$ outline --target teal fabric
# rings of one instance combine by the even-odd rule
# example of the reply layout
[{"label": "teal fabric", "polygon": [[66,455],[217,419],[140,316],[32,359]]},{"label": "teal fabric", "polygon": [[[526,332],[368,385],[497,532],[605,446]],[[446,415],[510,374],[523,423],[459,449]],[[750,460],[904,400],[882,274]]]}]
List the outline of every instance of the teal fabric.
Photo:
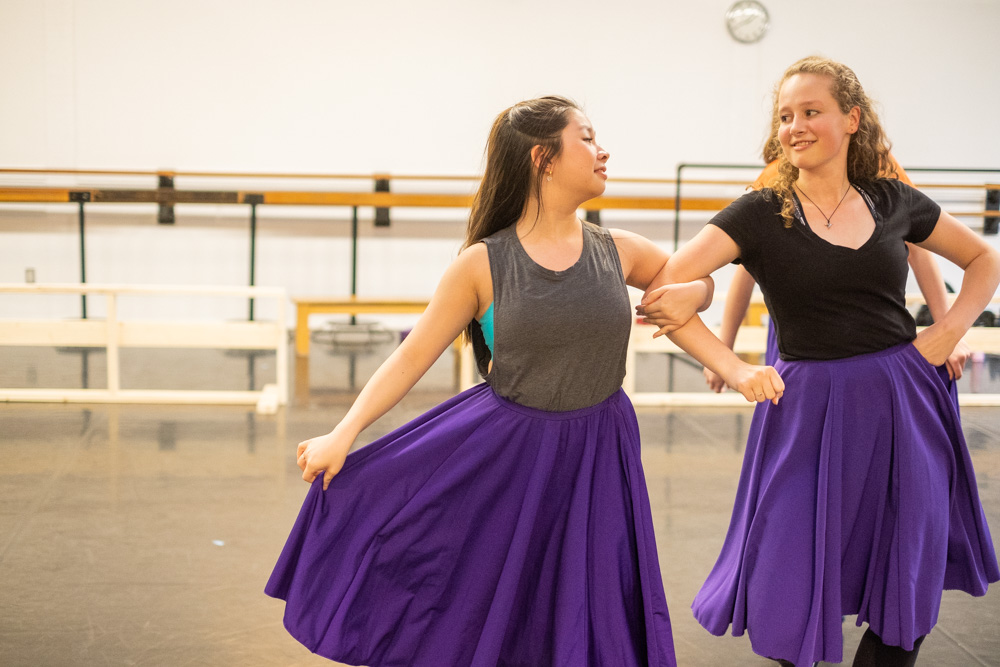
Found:
[{"label": "teal fabric", "polygon": [[490,351],[491,355],[493,354],[494,340],[494,306],[492,302],[487,310],[479,321],[486,344]]}]

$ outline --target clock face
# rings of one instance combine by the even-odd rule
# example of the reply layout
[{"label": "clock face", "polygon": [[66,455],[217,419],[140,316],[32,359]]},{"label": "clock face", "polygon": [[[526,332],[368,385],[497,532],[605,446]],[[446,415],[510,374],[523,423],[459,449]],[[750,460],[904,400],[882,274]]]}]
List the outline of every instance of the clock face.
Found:
[{"label": "clock face", "polygon": [[756,0],[740,0],[731,6],[726,14],[726,25],[732,37],[738,41],[745,43],[752,43],[761,39],[768,28],[769,20],[768,12],[762,4]]}]

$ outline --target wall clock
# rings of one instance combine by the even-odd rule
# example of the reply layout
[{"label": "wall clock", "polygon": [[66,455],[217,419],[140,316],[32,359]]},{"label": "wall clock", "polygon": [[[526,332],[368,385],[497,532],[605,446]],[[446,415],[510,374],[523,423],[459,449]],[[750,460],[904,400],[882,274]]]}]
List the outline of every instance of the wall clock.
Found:
[{"label": "wall clock", "polygon": [[737,41],[748,44],[757,42],[763,37],[767,30],[769,23],[769,15],[765,7],[757,0],[740,0],[732,5],[726,13],[725,18],[727,28],[731,36]]}]

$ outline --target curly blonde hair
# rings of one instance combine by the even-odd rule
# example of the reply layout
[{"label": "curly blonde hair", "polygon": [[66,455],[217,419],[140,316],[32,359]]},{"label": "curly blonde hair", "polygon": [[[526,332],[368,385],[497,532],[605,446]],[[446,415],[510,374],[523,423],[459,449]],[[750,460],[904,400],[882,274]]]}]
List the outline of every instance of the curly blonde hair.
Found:
[{"label": "curly blonde hair", "polygon": [[847,160],[847,175],[850,182],[859,182],[871,181],[879,177],[892,177],[897,175],[894,163],[889,156],[891,145],[882,127],[873,103],[863,89],[855,73],[844,64],[818,56],[810,56],[797,61],[786,70],[774,89],[771,128],[769,135],[764,144],[762,155],[767,163],[778,160],[778,175],[770,185],[772,191],[782,202],[781,216],[786,228],[791,227],[794,215],[793,186],[799,175],[799,170],[789,162],[781,147],[778,135],[780,116],[778,109],[778,99],[782,85],[791,77],[797,74],[813,74],[827,76],[830,81],[830,91],[841,112],[847,114],[854,107],[860,108],[860,119],[858,129],[850,138]]}]

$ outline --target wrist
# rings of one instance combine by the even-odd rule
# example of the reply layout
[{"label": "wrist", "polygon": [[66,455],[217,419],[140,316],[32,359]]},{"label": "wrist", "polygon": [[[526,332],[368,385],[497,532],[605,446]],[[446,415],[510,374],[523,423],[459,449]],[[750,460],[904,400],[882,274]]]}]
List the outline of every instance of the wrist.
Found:
[{"label": "wrist", "polygon": [[731,379],[741,365],[746,364],[740,359],[736,355],[732,355],[731,359],[720,363],[715,371],[728,385]]},{"label": "wrist", "polygon": [[938,334],[948,340],[957,344],[962,338],[967,331],[967,327],[963,327],[960,323],[956,323],[954,317],[945,317],[931,326],[936,329]]},{"label": "wrist", "polygon": [[332,429],[331,434],[337,437],[345,440],[349,443],[352,443],[357,437],[363,429],[356,426],[345,417],[345,418]]}]

